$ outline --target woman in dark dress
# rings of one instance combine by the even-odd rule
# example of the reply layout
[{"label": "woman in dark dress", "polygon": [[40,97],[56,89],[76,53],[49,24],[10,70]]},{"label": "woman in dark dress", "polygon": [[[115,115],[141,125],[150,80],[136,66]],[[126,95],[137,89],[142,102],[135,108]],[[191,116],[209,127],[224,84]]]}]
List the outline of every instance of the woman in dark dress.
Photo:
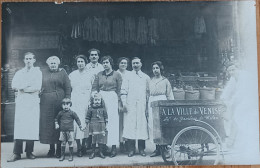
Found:
[{"label": "woman in dark dress", "polygon": [[61,100],[64,98],[71,98],[71,86],[70,81],[67,74],[64,69],[58,68],[60,63],[60,59],[56,56],[52,56],[47,59],[46,63],[47,63],[50,69],[43,71],[43,75],[42,90],[40,100],[40,143],[46,144],[50,144],[50,148],[47,157],[51,157],[55,156],[55,144],[57,144],[56,153],[56,157],[60,157],[61,151],[61,144],[59,141],[59,130],[55,130],[55,124],[54,120],[56,116],[61,109]]}]

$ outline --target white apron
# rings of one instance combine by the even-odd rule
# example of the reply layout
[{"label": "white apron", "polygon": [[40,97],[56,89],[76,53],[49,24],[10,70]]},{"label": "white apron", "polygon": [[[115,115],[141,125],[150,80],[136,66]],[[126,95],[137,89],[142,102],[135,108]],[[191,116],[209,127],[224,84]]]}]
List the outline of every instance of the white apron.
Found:
[{"label": "white apron", "polygon": [[127,139],[137,139],[144,140],[148,139],[148,130],[147,121],[145,113],[146,109],[146,98],[147,90],[149,86],[148,84],[150,79],[147,75],[140,71],[138,76],[134,71],[132,71],[129,77],[129,87],[128,91],[126,107],[127,107],[127,111],[124,115],[124,120],[123,137]]},{"label": "white apron", "polygon": [[167,99],[166,95],[160,95],[156,96],[150,96],[149,99],[149,105],[148,103],[149,107],[148,106],[149,110],[149,116],[148,121],[149,137],[150,140],[153,144],[153,114],[152,110],[151,103],[158,100],[167,100]]},{"label": "white apron", "polygon": [[118,106],[118,97],[115,91],[100,91],[100,95],[101,94],[106,106],[108,117],[108,121],[107,128],[108,134],[107,145],[119,145],[119,123]]},{"label": "white apron", "polygon": [[41,90],[42,78],[42,74],[39,68],[33,68],[28,72],[24,69],[21,70],[16,73],[13,79],[12,83],[12,87],[18,89],[22,89],[26,87],[27,86],[34,88],[35,92],[27,93],[18,91],[18,94],[15,100],[16,105],[15,106],[15,110],[14,133],[14,139],[33,140],[39,140],[39,123],[40,109],[39,102],[40,104],[39,93],[40,88]]},{"label": "white apron", "polygon": [[[69,76],[71,83],[72,88],[71,97],[72,105],[71,110],[75,112],[78,116],[81,122],[83,129],[85,126],[85,117],[88,106],[90,104],[89,102],[91,94],[92,85],[94,78],[94,77],[91,73],[87,71],[80,73],[79,70],[75,70],[77,71],[73,71]],[[76,122],[74,122],[74,129],[75,139],[82,139],[88,137],[87,132],[88,131],[81,131],[78,126]]]}]

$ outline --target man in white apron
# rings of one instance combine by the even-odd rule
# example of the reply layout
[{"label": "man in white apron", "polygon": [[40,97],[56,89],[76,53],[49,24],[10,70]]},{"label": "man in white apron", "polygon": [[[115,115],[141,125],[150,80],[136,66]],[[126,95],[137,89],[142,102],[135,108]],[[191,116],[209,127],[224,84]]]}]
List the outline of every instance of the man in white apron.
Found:
[{"label": "man in white apron", "polygon": [[16,104],[15,109],[14,136],[14,145],[13,154],[9,160],[6,161],[13,162],[17,160],[21,159],[21,155],[23,152],[23,141],[26,141],[26,147],[25,150],[27,159],[35,159],[35,156],[32,154],[34,146],[34,141],[39,140],[39,114],[40,110],[39,105],[40,101],[39,96],[39,92],[41,88],[42,82],[42,73],[38,67],[33,67],[36,60],[34,54],[30,52],[26,52],[24,56],[25,67],[18,71],[16,73],[12,81],[12,88],[18,91],[17,96],[15,100]]},{"label": "man in white apron", "polygon": [[138,140],[138,144],[139,154],[142,156],[146,156],[144,149],[145,149],[145,142],[148,138],[147,111],[149,91],[149,83],[150,79],[148,75],[147,75],[141,71],[142,64],[139,58],[135,57],[132,61],[133,70],[129,76],[129,87],[125,105],[123,103],[124,108],[126,109],[124,115],[123,137],[127,139],[129,148],[129,152],[128,156],[131,157],[135,154],[135,141]]}]

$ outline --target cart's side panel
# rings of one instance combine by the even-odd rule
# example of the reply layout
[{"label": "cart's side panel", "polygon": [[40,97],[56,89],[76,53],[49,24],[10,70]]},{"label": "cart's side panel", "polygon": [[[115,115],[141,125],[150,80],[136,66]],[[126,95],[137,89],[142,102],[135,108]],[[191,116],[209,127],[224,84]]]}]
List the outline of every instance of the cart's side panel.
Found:
[{"label": "cart's side panel", "polygon": [[161,141],[162,135],[161,128],[160,111],[159,106],[156,106],[152,108],[153,116],[153,126],[154,142],[157,144],[162,144],[160,143]]}]

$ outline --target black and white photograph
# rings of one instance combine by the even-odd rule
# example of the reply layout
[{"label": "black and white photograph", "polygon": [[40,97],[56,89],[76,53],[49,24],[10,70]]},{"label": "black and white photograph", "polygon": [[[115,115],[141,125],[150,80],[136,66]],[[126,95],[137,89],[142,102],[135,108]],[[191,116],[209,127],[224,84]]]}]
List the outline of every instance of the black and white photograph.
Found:
[{"label": "black and white photograph", "polygon": [[260,165],[259,140],[259,110],[257,52],[256,1],[220,1],[122,2],[2,2],[1,103],[1,167],[7,168],[22,167],[64,167],[166,165]]}]

